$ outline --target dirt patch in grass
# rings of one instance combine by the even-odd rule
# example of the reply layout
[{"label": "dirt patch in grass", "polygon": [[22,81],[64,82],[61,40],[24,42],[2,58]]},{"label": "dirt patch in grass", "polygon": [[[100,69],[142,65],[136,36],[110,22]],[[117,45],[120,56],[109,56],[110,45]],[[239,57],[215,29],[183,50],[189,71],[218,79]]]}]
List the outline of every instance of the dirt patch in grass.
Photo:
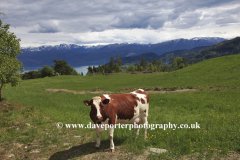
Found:
[{"label": "dirt patch in grass", "polygon": [[102,90],[95,90],[94,88],[92,92],[88,91],[80,91],[78,92],[73,90],[63,89],[47,89],[44,91],[49,92],[63,93],[67,93],[80,94],[98,94],[107,93],[108,94],[113,93],[113,92]]},{"label": "dirt patch in grass", "polygon": [[[188,87],[184,88],[176,87],[164,87],[166,88],[160,87],[141,87],[141,89],[145,90],[147,93],[152,94],[157,94],[176,93],[188,92],[201,91],[215,91],[231,89],[240,89],[240,87],[202,87],[198,86],[200,87]],[[93,91],[77,91],[65,89],[47,89],[44,91],[49,92],[65,93],[82,94],[120,94],[132,92],[140,88],[123,88],[116,92],[107,91],[103,89],[97,89],[95,88],[91,90]]]},{"label": "dirt patch in grass", "polygon": [[[173,93],[177,93],[189,91],[197,91],[199,90],[191,87],[186,88],[174,87],[163,88],[159,87],[147,88],[142,87],[144,88],[140,88],[146,91],[147,93],[152,94],[160,94]],[[124,89],[120,89],[118,93],[128,93],[136,90],[139,88],[122,88]]]},{"label": "dirt patch in grass", "polygon": [[[48,92],[65,93],[82,94],[111,94],[115,93],[117,94],[124,93],[128,93],[138,89],[126,88],[128,89],[122,89],[117,92],[113,92],[104,90],[97,90],[93,89],[92,91],[82,91],[78,92],[73,90],[63,89],[47,89],[44,91]],[[157,94],[174,93],[190,91],[198,91],[198,89],[193,89],[185,88],[187,89],[175,88],[146,88],[148,89],[144,89],[147,93],[152,94]]]}]

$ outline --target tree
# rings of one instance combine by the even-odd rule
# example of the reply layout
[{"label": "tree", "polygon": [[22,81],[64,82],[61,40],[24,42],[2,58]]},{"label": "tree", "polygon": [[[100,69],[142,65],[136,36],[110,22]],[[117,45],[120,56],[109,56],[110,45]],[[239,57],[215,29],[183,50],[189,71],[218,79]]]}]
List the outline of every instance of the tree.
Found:
[{"label": "tree", "polygon": [[142,59],[141,63],[140,64],[142,67],[144,71],[147,67],[147,65],[145,64],[147,64],[145,60],[146,59]]},{"label": "tree", "polygon": [[164,72],[168,72],[169,71],[169,67],[168,64],[164,64],[166,65],[161,65],[160,67],[160,71]]},{"label": "tree", "polygon": [[162,65],[162,59],[159,59],[158,64],[158,65]]},{"label": "tree", "polygon": [[102,71],[102,73],[110,73],[110,70],[108,66],[106,66],[108,65],[104,63],[101,67]]},{"label": "tree", "polygon": [[97,73],[97,69],[94,65],[93,68],[93,73]]},{"label": "tree", "polygon": [[103,67],[99,65],[97,68],[98,73],[103,73],[104,71],[103,72]]},{"label": "tree", "polygon": [[61,75],[74,75],[78,74],[76,70],[72,67],[69,66],[65,60],[59,60],[56,59],[52,61],[55,62],[55,63],[53,67],[54,71],[60,74]]},{"label": "tree", "polygon": [[117,63],[115,67],[115,71],[118,72],[122,72],[122,66],[121,59],[119,55],[116,55],[117,59]]},{"label": "tree", "polygon": [[93,74],[93,69],[90,65],[88,68],[88,72],[86,73],[90,74]]},{"label": "tree", "polygon": [[128,66],[127,65],[126,71],[129,72],[134,72],[136,67],[134,66],[136,65],[132,64]]},{"label": "tree", "polygon": [[38,69],[38,71],[40,75],[40,77],[43,77],[41,78],[46,77],[48,76],[49,77],[54,75],[54,71],[52,67],[45,65],[43,65],[45,66],[41,69],[42,68]]},{"label": "tree", "polygon": [[80,73],[79,73],[72,67],[70,67],[72,71],[71,71],[70,75],[80,75]]},{"label": "tree", "polygon": [[[16,56],[23,52],[20,49],[20,42],[21,40],[14,35],[15,34],[8,31],[9,29],[10,24],[8,24],[2,25],[2,22],[0,18],[0,100],[2,100],[2,90],[3,86],[7,83],[11,83],[11,86],[15,86],[20,83],[21,79],[21,77],[19,71],[20,70],[21,72],[25,70],[24,69],[21,61],[16,58]],[[1,12],[0,15],[2,14]]]},{"label": "tree", "polygon": [[110,72],[113,72],[114,71],[115,63],[114,58],[111,56],[109,64]]},{"label": "tree", "polygon": [[175,70],[176,70],[186,67],[186,65],[185,61],[182,57],[176,56],[178,57],[174,57],[172,61],[172,69]]},{"label": "tree", "polygon": [[153,70],[154,65],[151,63],[149,63],[148,67],[149,65],[148,70],[153,72],[154,68]]},{"label": "tree", "polygon": [[37,71],[28,71],[30,72],[25,72],[22,76],[22,80],[33,79],[40,78],[39,72]]},{"label": "tree", "polygon": [[143,71],[143,68],[138,62],[137,69],[135,70],[139,71]]},{"label": "tree", "polygon": [[158,61],[154,58],[154,59],[151,63],[153,64],[151,65],[157,66],[158,65]]},{"label": "tree", "polygon": [[116,55],[117,59],[117,63],[120,68],[122,66],[120,56],[118,55]]}]

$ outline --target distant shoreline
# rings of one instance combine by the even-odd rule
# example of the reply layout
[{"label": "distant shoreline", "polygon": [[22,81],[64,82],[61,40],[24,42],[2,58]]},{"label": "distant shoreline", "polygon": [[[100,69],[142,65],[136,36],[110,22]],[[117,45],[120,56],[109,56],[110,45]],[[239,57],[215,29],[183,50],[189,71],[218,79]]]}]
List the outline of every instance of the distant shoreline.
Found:
[{"label": "distant shoreline", "polygon": [[[83,73],[85,76],[88,70],[87,68],[90,66],[96,66],[96,67],[99,65],[87,65],[83,66],[73,67],[78,73],[84,72]],[[22,74],[27,72],[35,70],[36,72],[39,68],[43,68],[43,66],[39,66],[41,67],[25,67],[24,66],[25,70]]]}]

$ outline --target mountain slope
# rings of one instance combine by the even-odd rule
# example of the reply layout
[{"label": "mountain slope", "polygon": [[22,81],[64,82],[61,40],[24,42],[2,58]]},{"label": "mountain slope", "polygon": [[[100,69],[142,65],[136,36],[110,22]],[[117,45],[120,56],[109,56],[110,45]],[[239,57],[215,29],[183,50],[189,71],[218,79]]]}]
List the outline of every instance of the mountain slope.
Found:
[{"label": "mountain slope", "polygon": [[207,38],[203,37],[201,38],[185,39],[178,39],[160,43],[156,44],[135,44],[137,43],[131,44],[125,43],[117,44],[101,45],[89,47],[85,46],[80,46],[72,44],[71,45],[63,44],[55,46],[46,46],[36,47],[22,48],[23,53],[16,57],[22,61],[23,61],[23,65],[27,67],[37,67],[45,65],[53,65],[53,60],[56,59],[63,60],[63,59],[67,61],[69,65],[74,66],[80,66],[92,64],[101,64],[109,62],[111,56],[116,57],[117,53],[121,58],[126,57],[135,56],[139,55],[143,53],[153,52],[159,55],[168,52],[176,50],[189,49],[196,47],[203,46],[209,46],[223,41],[227,39],[212,37]]},{"label": "mountain slope", "polygon": [[228,55],[239,54],[240,52],[240,37],[237,37],[231,40],[225,41],[224,41],[215,45],[208,47],[205,48],[197,53],[197,54],[190,56],[185,57],[186,62],[188,63],[192,63],[192,62],[196,63],[207,59],[219,57]]},{"label": "mountain slope", "polygon": [[141,62],[142,59],[144,59],[148,62],[152,62],[154,59],[155,58],[157,60],[162,59],[162,64],[171,64],[172,62],[173,57],[177,57],[177,56],[181,57],[185,57],[187,56],[196,54],[196,53],[204,48],[206,48],[206,46],[200,46],[202,47],[198,47],[188,50],[179,50],[173,51],[160,55],[160,56],[155,53],[151,52],[144,53],[140,55],[131,57],[125,57],[121,58],[122,62],[122,65],[129,64],[135,64],[135,65]]}]

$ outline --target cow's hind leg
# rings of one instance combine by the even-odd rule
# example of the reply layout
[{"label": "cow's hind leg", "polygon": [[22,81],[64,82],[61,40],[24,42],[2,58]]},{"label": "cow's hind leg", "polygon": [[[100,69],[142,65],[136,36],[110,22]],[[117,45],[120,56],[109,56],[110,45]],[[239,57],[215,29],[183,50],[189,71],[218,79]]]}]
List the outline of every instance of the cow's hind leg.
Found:
[{"label": "cow's hind leg", "polygon": [[147,121],[148,117],[148,112],[149,106],[146,107],[148,108],[144,111],[144,115],[142,119],[142,120],[144,127],[144,137],[143,137],[145,141],[147,136],[148,120]]},{"label": "cow's hind leg", "polygon": [[147,136],[147,132],[148,124],[147,117],[142,118],[145,120],[143,120],[144,122],[143,121],[144,127],[144,137],[143,137],[145,141]]},{"label": "cow's hind leg", "polygon": [[[140,128],[136,128],[136,137],[134,138],[137,138],[139,134],[139,129]],[[138,125],[136,126],[138,127]]]},{"label": "cow's hind leg", "polygon": [[139,133],[139,124],[143,123],[142,122],[142,121],[141,117],[137,117],[134,121],[134,127],[136,127],[136,139],[138,137]]}]

